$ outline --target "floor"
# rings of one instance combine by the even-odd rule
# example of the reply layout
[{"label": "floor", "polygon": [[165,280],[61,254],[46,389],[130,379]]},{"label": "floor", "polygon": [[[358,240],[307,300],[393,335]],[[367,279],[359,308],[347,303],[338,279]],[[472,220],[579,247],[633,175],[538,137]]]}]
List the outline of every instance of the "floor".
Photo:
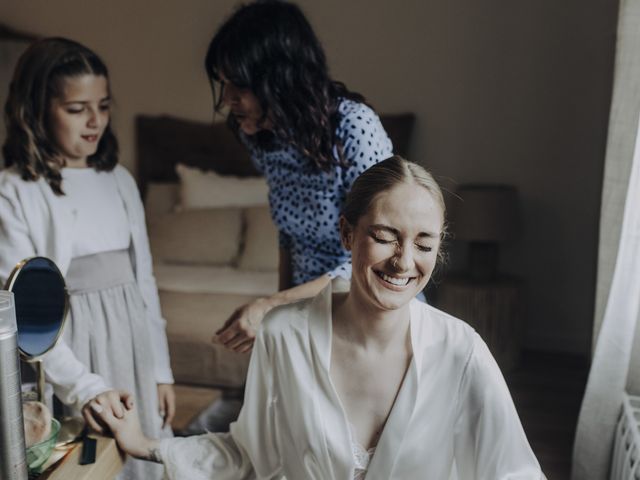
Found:
[{"label": "floor", "polygon": [[570,355],[535,352],[523,352],[518,367],[505,376],[524,428],[532,448],[537,456],[548,480],[568,480],[570,475],[571,454],[577,419],[588,373],[587,359]]},{"label": "floor", "polygon": [[177,435],[186,435],[188,430],[189,425],[193,423],[201,412],[221,398],[222,394],[220,390],[202,387],[183,385],[175,384],[176,402],[176,411],[174,419],[172,422],[172,428]]}]

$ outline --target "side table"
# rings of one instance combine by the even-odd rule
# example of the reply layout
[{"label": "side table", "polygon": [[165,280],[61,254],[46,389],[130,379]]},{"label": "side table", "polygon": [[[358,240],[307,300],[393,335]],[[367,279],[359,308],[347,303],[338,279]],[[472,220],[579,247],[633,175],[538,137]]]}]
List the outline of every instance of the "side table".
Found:
[{"label": "side table", "polygon": [[436,307],[466,322],[474,328],[486,343],[503,372],[507,372],[513,369],[518,363],[521,346],[523,315],[523,283],[518,277],[502,276],[493,280],[480,282],[461,276],[453,276],[444,279],[437,288]]}]

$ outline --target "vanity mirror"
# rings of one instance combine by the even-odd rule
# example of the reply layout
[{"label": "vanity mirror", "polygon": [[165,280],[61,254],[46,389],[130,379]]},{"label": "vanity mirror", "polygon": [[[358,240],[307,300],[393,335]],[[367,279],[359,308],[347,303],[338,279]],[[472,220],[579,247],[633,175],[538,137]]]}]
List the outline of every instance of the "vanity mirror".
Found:
[{"label": "vanity mirror", "polygon": [[[25,452],[25,441],[22,409],[20,399],[20,374],[18,354],[26,361],[35,363],[37,375],[37,393],[39,402],[43,400],[44,390],[44,376],[40,358],[54,346],[61,332],[68,309],[68,298],[64,280],[56,265],[49,258],[35,257],[20,262],[13,270],[5,286],[5,291],[0,291],[0,358],[4,359],[0,364],[0,480],[27,480],[27,463],[31,472],[35,466],[39,466],[50,456],[50,447],[45,454],[39,447],[40,443]],[[51,437],[54,443],[57,430]],[[51,426],[60,424],[53,420]]]},{"label": "vanity mirror", "polygon": [[14,296],[18,335],[18,345],[21,357],[26,361],[34,364],[37,377],[37,393],[39,402],[44,400],[44,375],[41,364],[43,355],[53,348],[62,331],[68,308],[68,296],[63,276],[53,261],[43,257],[34,257],[22,261],[14,269],[5,286],[6,290],[13,292]]}]

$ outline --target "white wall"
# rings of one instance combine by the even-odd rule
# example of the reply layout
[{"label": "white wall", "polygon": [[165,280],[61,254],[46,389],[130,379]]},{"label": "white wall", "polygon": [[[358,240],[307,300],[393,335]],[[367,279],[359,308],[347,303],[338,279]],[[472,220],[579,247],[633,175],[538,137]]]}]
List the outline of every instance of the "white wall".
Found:
[{"label": "white wall", "polygon": [[[504,251],[503,270],[524,276],[528,285],[526,344],[530,347],[588,353],[593,311],[599,204],[614,51],[617,1],[613,0],[534,1],[466,0],[461,1],[301,0],[302,5],[324,43],[334,76],[365,95],[380,112],[414,111],[418,117],[411,158],[427,166],[453,190],[455,183],[475,182],[510,183],[520,187],[525,215],[524,238]],[[121,143],[123,164],[135,169],[133,119],[136,113],[165,113],[204,121],[211,119],[212,98],[202,65],[209,38],[236,2],[229,0],[134,1],[30,0],[5,0],[0,3],[0,18],[12,27],[44,35],[62,35],[82,41],[102,55],[110,68],[116,102],[115,125]]]}]

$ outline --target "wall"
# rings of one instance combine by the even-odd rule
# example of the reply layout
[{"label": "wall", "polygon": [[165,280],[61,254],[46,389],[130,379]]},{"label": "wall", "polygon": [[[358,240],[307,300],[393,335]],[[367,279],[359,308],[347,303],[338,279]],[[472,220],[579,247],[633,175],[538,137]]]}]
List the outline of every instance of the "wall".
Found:
[{"label": "wall", "polygon": [[[523,238],[503,251],[502,270],[524,276],[528,286],[526,343],[529,347],[580,353],[588,353],[593,312],[599,205],[614,52],[617,2],[611,0],[533,1],[468,0],[454,1],[301,0],[302,5],[324,43],[334,76],[366,95],[380,112],[416,111],[418,118],[411,158],[429,167],[451,189],[462,182],[506,182],[519,186],[526,220]],[[79,0],[6,0],[0,3],[0,19],[13,27],[43,35],[62,35],[77,39],[99,52],[110,67],[116,103],[115,123],[122,147],[122,163],[134,169],[133,116],[138,113],[165,113],[205,121],[211,119],[211,93],[201,65],[208,42],[216,27],[236,2],[229,0],[135,1],[88,2]]]}]

